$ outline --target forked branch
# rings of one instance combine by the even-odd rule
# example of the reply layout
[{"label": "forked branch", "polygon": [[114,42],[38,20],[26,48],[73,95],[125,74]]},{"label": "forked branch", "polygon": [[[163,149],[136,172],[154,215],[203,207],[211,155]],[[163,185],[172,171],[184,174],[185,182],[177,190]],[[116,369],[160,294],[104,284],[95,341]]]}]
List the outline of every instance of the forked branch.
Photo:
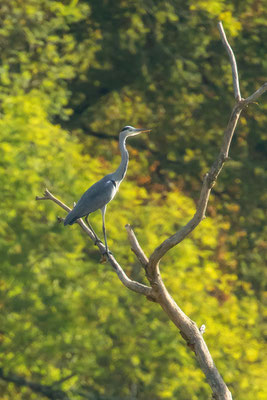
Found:
[{"label": "forked branch", "polygon": [[242,110],[251,103],[255,102],[267,89],[267,83],[264,83],[259,89],[246,99],[242,99],[240,94],[237,65],[234,54],[226,38],[222,23],[219,22],[218,26],[223,43],[229,55],[232,69],[234,91],[238,100],[234,107],[230,116],[228,124],[224,133],[221,148],[219,153],[208,173],[204,176],[203,183],[195,215],[193,217],[187,224],[174,234],[162,242],[155,250],[149,259],[148,270],[151,276],[154,276],[157,272],[157,266],[161,259],[166,253],[168,251],[186,238],[199,224],[205,217],[206,210],[211,190],[215,184],[225,162],[229,160],[229,151],[233,135]]},{"label": "forked branch", "polygon": [[[125,286],[129,289],[135,292],[146,296],[149,298],[153,297],[151,288],[145,285],[130,279],[126,274],[123,269],[117,261],[114,256],[110,254],[108,257],[108,261],[115,271],[120,280],[123,284]],[[36,200],[50,200],[54,202],[66,211],[69,212],[71,209],[46,189],[44,195],[40,197],[36,195]],[[77,222],[80,226],[93,241],[95,241],[95,238],[92,232],[82,219],[77,220]],[[103,258],[105,256],[106,250],[104,244],[101,242],[97,242],[95,246],[98,246],[100,252]]]},{"label": "forked branch", "polygon": [[[201,368],[204,373],[213,393],[213,398],[219,400],[231,400],[232,396],[221,376],[216,368],[212,358],[203,337],[203,328],[198,329],[196,323],[189,318],[177,305],[167,290],[161,278],[159,267],[159,263],[161,259],[168,251],[186,238],[199,224],[204,219],[211,190],[215,183],[222,169],[224,164],[228,159],[229,150],[234,132],[239,118],[242,111],[248,104],[256,101],[267,89],[267,83],[246,99],[241,98],[239,83],[237,66],[234,54],[228,42],[221,21],[218,26],[222,41],[229,55],[232,69],[233,83],[236,102],[231,114],[228,124],[224,133],[221,148],[216,159],[208,172],[204,177],[203,182],[195,215],[192,218],[187,224],[174,234],[162,242],[154,251],[148,260],[130,226],[126,226],[129,240],[133,251],[146,271],[146,275],[152,287],[141,284],[128,278],[123,269],[111,254],[107,259],[117,274],[122,283],[129,289],[145,296],[150,300],[157,301],[180,331],[182,337],[186,340],[188,345],[194,352]],[[66,211],[71,211],[68,207],[46,190],[44,197],[37,197],[36,200],[52,200]],[[92,240],[94,240],[94,235],[85,223],[80,218],[77,222]],[[96,244],[103,256],[105,252],[105,246],[101,242]]]},{"label": "forked branch", "polygon": [[159,267],[159,263],[161,259],[168,251],[186,238],[199,224],[204,219],[211,190],[215,183],[222,169],[224,164],[229,158],[229,151],[233,135],[239,118],[242,111],[248,104],[253,102],[261,96],[267,89],[267,82],[253,94],[246,99],[242,99],[240,93],[237,66],[234,54],[226,38],[222,23],[220,22],[218,26],[223,43],[229,55],[232,69],[234,92],[237,101],[230,116],[228,124],[224,133],[221,148],[218,155],[209,171],[204,177],[196,212],[192,219],[183,227],[173,235],[162,242],[155,250],[150,257],[147,269],[147,275],[156,293],[157,301],[173,322],[180,329],[182,337],[187,341],[189,346],[194,352],[201,368],[213,392],[213,397],[218,400],[231,400],[232,396],[227,386],[218,371],[207,347],[202,334],[193,321],[185,315],[172,298],[166,288],[161,278]]}]

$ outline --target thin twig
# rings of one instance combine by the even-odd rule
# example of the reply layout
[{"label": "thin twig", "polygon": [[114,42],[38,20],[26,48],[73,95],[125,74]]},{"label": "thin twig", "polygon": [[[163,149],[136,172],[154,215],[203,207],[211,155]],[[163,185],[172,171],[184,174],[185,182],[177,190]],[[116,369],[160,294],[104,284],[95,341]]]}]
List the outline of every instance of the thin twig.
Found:
[{"label": "thin twig", "polygon": [[256,101],[263,93],[267,91],[267,83],[266,81],[263,85],[250,96],[247,98],[242,100],[242,101],[244,105],[249,105],[247,104],[252,103]]},{"label": "thin twig", "polygon": [[133,230],[129,224],[128,223],[125,227],[126,229],[129,241],[130,242],[132,251],[134,252],[140,262],[142,266],[146,268],[148,264],[148,258],[145,254],[138,241]]},{"label": "thin twig", "polygon": [[241,96],[239,84],[238,71],[234,53],[229,43],[225,34],[223,26],[221,20],[218,24],[218,27],[223,44],[227,51],[230,59],[230,62],[232,70],[232,74],[234,89],[235,98],[238,102],[239,101],[241,100]]},{"label": "thin twig", "polygon": [[72,373],[60,379],[59,380],[52,383],[51,386],[52,387],[60,385],[70,379],[76,375],[76,373]]}]

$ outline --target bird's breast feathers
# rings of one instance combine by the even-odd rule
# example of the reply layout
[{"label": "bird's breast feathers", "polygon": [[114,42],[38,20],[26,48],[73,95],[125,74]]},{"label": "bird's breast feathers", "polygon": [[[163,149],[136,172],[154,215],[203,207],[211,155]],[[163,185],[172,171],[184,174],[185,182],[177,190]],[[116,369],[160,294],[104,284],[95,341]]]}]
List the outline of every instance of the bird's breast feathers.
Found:
[{"label": "bird's breast feathers", "polygon": [[113,185],[115,189],[117,189],[117,185],[115,180],[109,180],[106,182],[111,182]]},{"label": "bird's breast feathers", "polygon": [[103,192],[105,193],[104,197],[106,197],[107,199],[111,198],[108,201],[112,200],[115,195],[117,191],[117,187],[115,181],[109,180],[105,182],[105,187],[103,188]]}]

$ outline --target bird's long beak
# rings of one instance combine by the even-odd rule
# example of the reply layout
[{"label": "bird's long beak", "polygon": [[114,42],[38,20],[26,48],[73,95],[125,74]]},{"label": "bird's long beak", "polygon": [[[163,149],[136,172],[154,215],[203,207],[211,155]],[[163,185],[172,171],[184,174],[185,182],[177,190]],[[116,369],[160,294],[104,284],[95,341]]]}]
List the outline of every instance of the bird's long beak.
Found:
[{"label": "bird's long beak", "polygon": [[151,130],[152,129],[140,128],[141,129],[137,128],[136,131],[136,133],[146,132],[150,132]]}]

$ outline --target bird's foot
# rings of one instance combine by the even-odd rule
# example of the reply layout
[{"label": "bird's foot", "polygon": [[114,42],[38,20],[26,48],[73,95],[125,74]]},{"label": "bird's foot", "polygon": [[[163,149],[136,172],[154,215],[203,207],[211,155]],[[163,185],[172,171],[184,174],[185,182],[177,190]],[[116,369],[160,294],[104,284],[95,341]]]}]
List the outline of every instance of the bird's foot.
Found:
[{"label": "bird's foot", "polygon": [[103,263],[107,262],[107,259],[111,258],[109,257],[113,255],[113,253],[107,249],[106,250],[104,253],[102,253],[101,257],[100,262]]},{"label": "bird's foot", "polygon": [[100,239],[99,238],[95,238],[94,246],[95,244],[95,247],[98,243],[102,243]]}]

